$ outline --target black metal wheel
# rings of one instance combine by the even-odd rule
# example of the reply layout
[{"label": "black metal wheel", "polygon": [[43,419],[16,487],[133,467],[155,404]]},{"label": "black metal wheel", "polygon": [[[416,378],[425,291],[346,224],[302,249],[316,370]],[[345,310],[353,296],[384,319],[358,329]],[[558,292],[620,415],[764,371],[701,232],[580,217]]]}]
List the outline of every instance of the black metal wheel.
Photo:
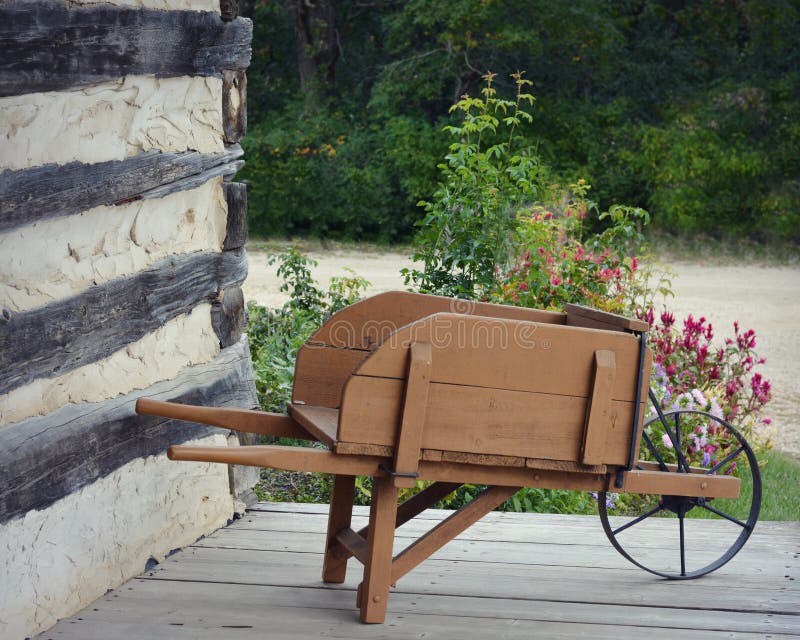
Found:
[{"label": "black metal wheel", "polygon": [[[700,466],[704,473],[734,475],[742,481],[738,499],[717,499],[662,495],[599,493],[598,498],[600,518],[607,537],[622,556],[648,572],[670,579],[693,579],[714,571],[730,561],[744,545],[755,527],[761,504],[761,477],[756,457],[743,436],[727,421],[704,412],[692,410],[663,411],[657,406],[657,415],[645,422],[640,457],[650,460],[647,467],[670,473],[697,472]],[[647,468],[644,463],[633,468]]]}]

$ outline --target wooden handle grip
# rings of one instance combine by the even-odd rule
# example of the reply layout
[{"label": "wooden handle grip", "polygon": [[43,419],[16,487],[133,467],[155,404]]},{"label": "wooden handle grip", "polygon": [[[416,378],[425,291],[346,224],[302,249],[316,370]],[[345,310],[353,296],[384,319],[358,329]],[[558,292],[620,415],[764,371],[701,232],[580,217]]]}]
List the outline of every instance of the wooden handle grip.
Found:
[{"label": "wooden handle grip", "polygon": [[289,416],[282,414],[231,408],[203,407],[141,398],[136,401],[136,413],[183,420],[216,426],[237,431],[280,437],[285,437],[308,440],[315,440],[311,435]]}]

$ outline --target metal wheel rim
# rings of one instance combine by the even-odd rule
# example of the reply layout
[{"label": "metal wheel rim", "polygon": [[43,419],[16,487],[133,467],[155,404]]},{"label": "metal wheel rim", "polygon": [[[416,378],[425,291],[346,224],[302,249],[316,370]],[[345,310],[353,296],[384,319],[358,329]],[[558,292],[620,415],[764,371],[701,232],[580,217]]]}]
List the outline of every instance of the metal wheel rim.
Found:
[{"label": "metal wheel rim", "polygon": [[[598,505],[601,522],[605,533],[611,543],[620,554],[635,565],[648,572],[668,579],[679,580],[695,579],[719,569],[733,558],[745,544],[754,530],[760,510],[762,489],[760,472],[755,455],[746,440],[729,422],[705,412],[696,410],[682,409],[663,413],[664,418],[685,414],[695,414],[714,421],[727,429],[736,439],[742,450],[736,457],[744,453],[747,458],[752,478],[752,500],[747,520],[740,533],[727,550],[716,560],[699,569],[681,574],[670,573],[653,569],[643,564],[632,557],[618,541],[608,518],[606,491],[598,492]],[[657,415],[645,422],[644,427],[661,420],[661,416]]]}]

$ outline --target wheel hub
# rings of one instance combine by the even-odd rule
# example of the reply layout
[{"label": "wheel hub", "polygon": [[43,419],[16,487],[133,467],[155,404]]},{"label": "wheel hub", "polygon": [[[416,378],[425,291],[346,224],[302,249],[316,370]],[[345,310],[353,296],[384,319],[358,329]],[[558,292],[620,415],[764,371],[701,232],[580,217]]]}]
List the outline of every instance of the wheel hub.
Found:
[{"label": "wheel hub", "polygon": [[681,517],[685,516],[688,512],[696,506],[695,499],[690,497],[682,496],[662,496],[661,504],[666,509]]}]

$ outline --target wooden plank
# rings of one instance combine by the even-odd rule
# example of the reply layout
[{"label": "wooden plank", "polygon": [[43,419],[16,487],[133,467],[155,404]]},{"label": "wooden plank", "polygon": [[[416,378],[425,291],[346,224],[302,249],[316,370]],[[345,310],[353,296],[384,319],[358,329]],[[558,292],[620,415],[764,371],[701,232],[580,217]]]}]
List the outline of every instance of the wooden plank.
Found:
[{"label": "wooden plank", "polygon": [[257,402],[247,341],[243,341],[225,350],[213,362],[184,369],[174,380],[157,383],[151,387],[101,402],[66,406],[46,416],[33,418],[0,428],[0,522],[23,516],[28,510],[45,508],[57,500],[111,473],[124,464],[139,457],[163,453],[168,444],[198,438],[216,431],[212,428],[175,420],[136,415],[134,409],[137,399],[145,397],[196,404],[208,404],[226,407],[253,407]]},{"label": "wooden plank", "polygon": [[220,75],[223,70],[245,70],[249,64],[251,55],[252,21],[240,17],[225,23],[219,15],[210,12],[170,11],[119,8],[108,5],[76,6],[48,0],[18,1],[0,3],[0,48],[4,53],[0,66],[0,97],[85,86],[126,76],[140,74],[163,77]]},{"label": "wooden plank", "polygon": [[366,298],[337,312],[310,338],[308,342],[355,349],[371,349],[380,344],[401,327],[432,314],[446,312],[468,315],[515,319],[547,323],[565,324],[565,314],[518,307],[485,303],[400,291],[391,291]]},{"label": "wooden plank", "polygon": [[605,463],[608,425],[617,418],[611,416],[612,406],[611,400],[616,374],[616,360],[614,351],[604,350],[595,351],[592,391],[588,403],[581,448],[582,463],[588,465],[596,465]]},{"label": "wooden plank", "polygon": [[300,439],[311,439],[310,435],[291,418],[286,415],[253,410],[216,407],[198,406],[159,401],[143,396],[135,402],[135,410],[140,415],[151,415],[215,426],[241,432],[277,437],[284,437]]},{"label": "wooden plank", "polygon": [[226,201],[228,210],[226,230],[226,235],[223,246],[223,250],[230,250],[244,247],[248,236],[247,217],[247,187],[246,183],[227,182],[222,186]]},{"label": "wooden plank", "polygon": [[[665,606],[671,609],[703,609],[703,605],[722,610],[779,615],[795,615],[798,591],[786,587],[792,582],[775,572],[748,579],[735,571],[732,565],[698,580],[676,582],[660,579],[642,571],[542,565],[535,566],[486,562],[464,562],[454,566],[452,561],[430,559],[408,574],[397,586],[393,595],[408,593],[424,599],[429,593],[455,597],[483,597],[592,603],[596,604]],[[181,560],[169,559],[157,567],[148,578],[173,581],[204,581],[213,575],[216,582],[260,585],[319,586],[318,572],[321,554],[199,548],[193,546]],[[351,596],[343,600],[350,606]]]},{"label": "wooden plank", "polygon": [[409,488],[415,486],[428,401],[432,363],[430,343],[415,343],[410,347],[408,371],[403,402],[403,408],[394,456],[394,471],[399,474],[410,474],[411,477],[393,476],[394,486]]},{"label": "wooden plank", "polygon": [[[387,625],[381,634],[390,637],[416,637],[415,616],[429,619],[430,625],[423,637],[430,637],[441,626],[440,638],[460,638],[467,634],[490,636],[498,632],[498,624],[503,624],[503,633],[512,633],[515,626],[530,635],[532,625],[543,638],[602,637],[615,632],[620,637],[667,637],[666,630],[692,640],[697,638],[696,631],[705,630],[718,634],[728,631],[735,638],[746,633],[777,634],[797,634],[797,616],[765,615],[705,608],[673,609],[649,600],[639,607],[609,603],[600,606],[578,602],[562,602],[484,597],[451,597],[431,594],[423,598],[415,593],[392,593],[389,621],[397,621],[394,631]],[[205,582],[176,583],[169,581],[134,579],[123,588],[108,593],[84,611],[59,623],[51,632],[57,638],[83,638],[80,634],[88,627],[94,627],[94,634],[105,628],[108,638],[120,627],[146,619],[162,626],[164,633],[150,637],[173,637],[184,629],[200,630],[201,621],[213,618],[218,630],[237,626],[236,637],[253,638],[262,633],[264,619],[281,619],[286,624],[270,628],[270,638],[284,637],[288,634],[327,635],[331,626],[339,627],[333,632],[341,637],[345,629],[352,629],[352,634],[374,634],[374,628],[355,625],[347,617],[351,610],[351,593],[338,589],[322,589],[309,585],[289,587],[229,584],[222,588],[217,584]],[[513,625],[501,621],[515,621]]]},{"label": "wooden plank", "polygon": [[192,188],[188,178],[193,176],[205,182],[212,177],[233,174],[238,166],[237,160],[244,154],[239,145],[234,145],[221,154],[202,154],[195,151],[176,153],[145,152],[122,161],[112,161],[89,164],[74,162],[64,165],[48,165],[15,171],[7,170],[0,173],[0,232],[42,220],[69,215],[100,206],[119,204],[133,199],[162,197],[163,193],[153,190],[163,185],[172,185],[177,190]]},{"label": "wooden plank", "polygon": [[452,462],[481,465],[512,467],[526,467],[526,458],[517,456],[506,456],[482,454],[470,453],[458,451],[442,451],[439,459],[446,462]]},{"label": "wooden plank", "polygon": [[516,487],[488,487],[466,505],[454,513],[412,544],[395,558],[392,564],[391,582],[394,583],[486,514],[491,511],[513,495],[519,489]]},{"label": "wooden plank", "polygon": [[227,347],[238,342],[247,323],[247,318],[243,292],[241,288],[237,286],[225,288],[212,303],[211,316],[212,327],[219,339],[221,348]]},{"label": "wooden plank", "polygon": [[622,487],[616,490],[623,493],[658,494],[715,498],[739,498],[741,480],[735,476],[715,475],[711,476],[692,473],[667,473],[658,471],[632,470],[624,473]]},{"label": "wooden plank", "polygon": [[573,304],[566,304],[567,325],[572,326],[593,326],[590,321],[594,321],[602,326],[598,328],[634,331],[647,331],[651,328],[646,321],[627,317],[622,315],[604,311],[581,305]]},{"label": "wooden plank", "polygon": [[587,465],[571,461],[555,460],[550,460],[538,458],[525,458],[525,467],[532,469],[538,469],[573,472],[581,472],[603,474],[607,473],[607,466],[603,464],[595,465]]},{"label": "wooden plank", "polygon": [[321,442],[331,449],[336,447],[338,417],[339,411],[330,408],[305,405],[291,404],[287,408],[290,416],[311,433]]},{"label": "wooden plank", "polygon": [[[533,567],[540,565],[605,569],[619,571],[626,570],[637,575],[640,569],[629,563],[608,544],[598,525],[581,533],[572,531],[568,521],[570,516],[563,516],[562,521],[551,524],[546,521],[537,522],[537,534],[530,540],[508,542],[498,539],[497,530],[514,526],[507,523],[491,527],[483,520],[455,538],[430,558],[445,561],[478,563],[483,562],[521,564]],[[318,554],[325,544],[325,534],[317,531],[288,531],[282,527],[279,519],[273,524],[267,523],[261,528],[226,527],[199,541],[194,545],[211,548],[271,551],[287,551]],[[791,546],[784,547],[783,551],[760,547],[761,541],[751,541],[731,566],[731,573],[752,577],[770,566],[784,566],[792,560]],[[396,554],[440,521],[423,519],[419,525],[399,528],[395,535],[395,550]],[[516,535],[520,538],[532,527],[526,527]],[[653,549],[648,547],[639,552],[645,555]],[[357,516],[356,522],[363,522],[363,516]]]},{"label": "wooden plank", "polygon": [[[585,398],[540,393],[532,393],[447,384],[431,384],[422,444],[424,449],[579,462],[586,407]],[[403,388],[403,380],[355,375],[350,378],[343,396],[338,437],[342,442],[392,446],[398,426]],[[626,465],[629,453],[633,403],[614,401],[609,416],[606,464]]]},{"label": "wooden plank", "polygon": [[150,333],[172,318],[190,311],[198,304],[216,295],[221,289],[242,283],[247,274],[247,257],[244,249],[221,253],[198,253],[168,257],[131,276],[119,278],[88,289],[81,294],[28,311],[10,314],[5,322],[0,325],[0,393],[4,393],[39,378],[51,378],[103,358]]},{"label": "wooden plank", "polygon": [[408,350],[413,341],[428,342],[432,345],[434,364],[431,382],[564,395],[586,398],[590,396],[595,353],[599,349],[615,351],[617,372],[612,396],[614,400],[631,401],[635,395],[639,360],[639,340],[630,334],[514,320],[475,317],[441,313],[425,318],[401,329],[371,354],[355,372],[359,375],[400,379],[404,378]]},{"label": "wooden plank", "polygon": [[350,375],[370,352],[366,351],[325,346],[306,343],[298,352],[296,360],[292,397],[294,402],[305,402],[305,404],[335,408],[340,407],[342,390]]},{"label": "wooden plank", "polygon": [[223,134],[225,142],[230,144],[237,143],[245,136],[247,127],[247,87],[246,74],[244,70],[223,70],[222,75],[223,83],[222,106]]}]

